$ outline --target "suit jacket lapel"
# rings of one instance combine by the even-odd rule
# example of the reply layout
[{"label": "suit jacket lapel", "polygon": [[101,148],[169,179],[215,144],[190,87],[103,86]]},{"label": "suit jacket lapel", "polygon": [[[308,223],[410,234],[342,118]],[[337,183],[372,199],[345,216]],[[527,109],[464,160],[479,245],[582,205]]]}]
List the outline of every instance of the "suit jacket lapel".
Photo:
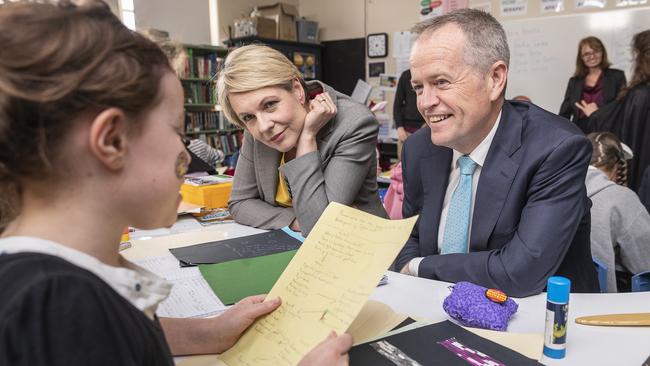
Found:
[{"label": "suit jacket lapel", "polygon": [[274,149],[268,147],[261,142],[255,140],[255,163],[257,167],[257,174],[258,186],[261,187],[264,200],[269,203],[274,203],[278,184],[278,170],[280,158],[280,152]]},{"label": "suit jacket lapel", "polygon": [[499,217],[520,164],[510,157],[521,147],[522,117],[514,107],[506,101],[503,106],[501,120],[489,150],[484,164],[482,168],[477,189],[473,215],[470,247],[470,251],[482,251],[487,249],[487,243]]},{"label": "suit jacket lapel", "polygon": [[[421,247],[423,257],[429,255],[438,254],[438,236],[439,222],[449,177],[451,162],[453,154],[451,149],[444,149],[443,153],[429,156],[420,160],[420,170],[422,175],[423,195],[423,204],[421,217],[430,218],[430,221],[419,223],[419,234],[421,243],[434,243],[433,247],[427,245]],[[432,253],[427,251],[432,249]]]}]

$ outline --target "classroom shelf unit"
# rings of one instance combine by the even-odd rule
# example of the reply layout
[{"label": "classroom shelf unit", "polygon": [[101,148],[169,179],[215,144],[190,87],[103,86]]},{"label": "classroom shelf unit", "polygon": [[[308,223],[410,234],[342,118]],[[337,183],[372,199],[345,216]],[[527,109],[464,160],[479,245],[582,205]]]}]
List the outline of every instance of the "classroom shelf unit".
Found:
[{"label": "classroom shelf unit", "polygon": [[236,47],[249,44],[264,44],[279,51],[284,54],[287,58],[293,62],[302,74],[305,80],[311,80],[315,79],[322,80],[322,53],[323,45],[316,43],[304,43],[282,40],[262,38],[254,36],[246,36],[248,37],[232,38],[224,42],[230,47]]},{"label": "classroom shelf unit", "polygon": [[185,132],[191,139],[201,139],[214,147],[222,150],[227,155],[232,155],[238,151],[243,137],[243,130],[232,124],[226,119],[218,102],[214,76],[220,68],[227,53],[227,49],[220,47],[204,45],[191,45],[184,45],[187,56],[184,69],[180,76],[185,98]]}]

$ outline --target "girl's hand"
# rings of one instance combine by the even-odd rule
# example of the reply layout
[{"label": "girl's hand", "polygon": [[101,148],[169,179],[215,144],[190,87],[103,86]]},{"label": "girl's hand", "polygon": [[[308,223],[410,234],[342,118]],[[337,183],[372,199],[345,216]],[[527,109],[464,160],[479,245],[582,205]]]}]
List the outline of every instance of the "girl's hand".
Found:
[{"label": "girl's hand", "polygon": [[241,336],[244,331],[258,318],[262,316],[270,313],[279,307],[282,301],[278,298],[264,302],[266,295],[258,295],[244,298],[235,305],[230,308],[220,316],[214,319],[219,319],[220,323],[218,327],[219,343],[222,350],[228,349],[234,345]]}]

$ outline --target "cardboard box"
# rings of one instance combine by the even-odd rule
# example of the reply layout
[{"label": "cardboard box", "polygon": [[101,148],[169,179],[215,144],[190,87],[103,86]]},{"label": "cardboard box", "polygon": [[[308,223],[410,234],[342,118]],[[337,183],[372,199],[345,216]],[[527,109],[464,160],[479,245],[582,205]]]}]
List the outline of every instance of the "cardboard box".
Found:
[{"label": "cardboard box", "polygon": [[272,5],[259,6],[258,9],[261,13],[263,17],[272,19],[276,21],[276,38],[282,40],[297,41],[296,27],[295,20],[298,16],[298,11],[296,7],[285,3],[276,3]]},{"label": "cardboard box", "polygon": [[181,187],[181,194],[184,201],[210,208],[226,208],[232,188],[232,182],[227,182],[213,185],[201,186],[195,186],[187,184],[183,184]]},{"label": "cardboard box", "polygon": [[257,17],[253,19],[255,19],[256,23],[257,37],[264,38],[273,39],[277,39],[277,24],[275,20],[263,17]]}]

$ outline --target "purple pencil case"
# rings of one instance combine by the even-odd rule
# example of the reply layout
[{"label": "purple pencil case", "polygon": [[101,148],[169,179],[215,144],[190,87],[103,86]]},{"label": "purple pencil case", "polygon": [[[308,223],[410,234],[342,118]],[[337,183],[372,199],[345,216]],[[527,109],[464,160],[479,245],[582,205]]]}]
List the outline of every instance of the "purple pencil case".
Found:
[{"label": "purple pencil case", "polygon": [[452,293],[446,297],[443,303],[443,308],[448,315],[465,326],[494,330],[505,331],[509,320],[518,308],[518,304],[513,300],[500,291],[486,288],[469,282],[459,282],[452,286]]}]

